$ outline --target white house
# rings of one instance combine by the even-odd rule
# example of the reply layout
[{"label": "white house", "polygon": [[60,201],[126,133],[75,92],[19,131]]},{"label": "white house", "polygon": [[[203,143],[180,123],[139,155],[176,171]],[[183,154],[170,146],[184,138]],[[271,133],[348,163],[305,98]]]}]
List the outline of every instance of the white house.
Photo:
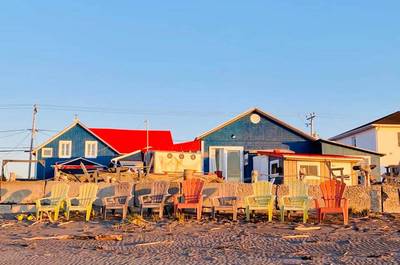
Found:
[{"label": "white house", "polygon": [[400,111],[398,111],[378,119],[330,138],[330,140],[360,148],[372,150],[386,155],[380,158],[381,169],[381,173],[384,173],[385,166],[400,164]]}]

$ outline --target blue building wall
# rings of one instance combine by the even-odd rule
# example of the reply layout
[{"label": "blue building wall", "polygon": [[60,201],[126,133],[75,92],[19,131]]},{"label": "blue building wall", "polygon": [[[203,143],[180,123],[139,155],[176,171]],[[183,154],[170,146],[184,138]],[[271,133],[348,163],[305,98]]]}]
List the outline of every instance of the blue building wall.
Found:
[{"label": "blue building wall", "polygon": [[[298,134],[258,113],[260,115],[261,119],[259,123],[255,124],[250,121],[251,113],[238,120],[206,136],[203,139],[204,172],[209,172],[209,146],[243,146],[245,155],[249,150],[272,149],[287,149],[302,153],[316,153],[314,142]],[[244,169],[244,179],[247,180],[251,177],[252,163],[252,156],[249,154],[248,164]]]},{"label": "blue building wall", "polygon": [[[52,167],[56,162],[60,163],[66,161],[76,158],[85,156],[85,141],[98,141],[98,153],[97,158],[89,158],[87,159],[107,166],[110,162],[110,160],[118,155],[116,152],[95,137],[80,125],[76,123],[76,125],[37,151],[37,159],[45,159],[45,166],[40,165],[42,164],[37,163],[36,170],[36,179],[46,179],[54,177],[54,168]],[[68,140],[72,142],[71,158],[59,158],[58,153],[59,141],[63,140]],[[42,148],[53,148],[53,158],[42,158]]]}]

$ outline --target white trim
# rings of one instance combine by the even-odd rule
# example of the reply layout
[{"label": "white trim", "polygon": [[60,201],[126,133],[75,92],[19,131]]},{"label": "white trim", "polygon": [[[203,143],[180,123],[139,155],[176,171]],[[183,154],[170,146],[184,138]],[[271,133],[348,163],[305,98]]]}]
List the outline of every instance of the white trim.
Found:
[{"label": "white trim", "polygon": [[259,114],[263,116],[268,119],[269,119],[294,132],[297,134],[301,135],[301,136],[310,140],[317,140],[317,138],[315,138],[300,130],[292,126],[265,112],[257,108],[252,108],[248,110],[225,122],[214,128],[204,133],[197,137],[196,136],[196,140],[203,138],[214,132],[219,130],[236,121],[249,114],[254,112]]},{"label": "white trim", "polygon": [[269,166],[269,170],[268,174],[270,178],[275,178],[280,176],[279,172],[277,173],[272,173],[272,165],[276,164],[278,169],[280,165],[280,159],[270,160],[269,156],[268,158]]},{"label": "white trim", "polygon": [[[72,154],[72,141],[68,140],[60,140],[58,146],[58,157],[61,158],[71,158]],[[64,150],[62,149],[65,149],[61,146],[66,145],[69,147]],[[64,152],[62,151],[66,151],[66,153],[62,153]]]},{"label": "white trim", "polygon": [[79,125],[83,128],[88,132],[98,139],[102,142],[109,147],[118,154],[120,154],[120,152],[118,151],[108,143],[104,140],[91,131],[88,127],[86,127],[83,123],[78,120],[74,120],[74,122],[70,125],[52,137],[42,144],[37,147],[33,149],[33,153],[35,153],[40,149],[56,139],[60,136],[74,127],[74,126]]},{"label": "white trim", "polygon": [[[201,150],[202,158],[201,165],[203,173],[204,173],[204,142],[205,141],[201,140]],[[209,158],[209,153],[208,156]]]},{"label": "white trim", "polygon": [[[53,148],[49,147],[45,148],[42,148],[41,153],[41,157],[44,158],[52,158],[53,156]],[[45,155],[45,151],[50,151],[51,154],[47,155]]]},{"label": "white trim", "polygon": [[224,179],[229,181],[227,171],[228,166],[227,165],[227,155],[228,151],[238,151],[240,152],[239,157],[240,155],[240,182],[244,182],[244,165],[243,156],[244,148],[241,146],[210,146],[209,149],[209,172],[214,172],[216,169],[215,157],[216,155],[215,150],[218,149],[223,149],[223,156],[221,160],[222,163],[223,161],[222,168]]},{"label": "white trim", "polygon": [[[85,157],[88,158],[97,158],[98,152],[98,141],[85,141]],[[93,150],[90,150],[91,149]]]}]

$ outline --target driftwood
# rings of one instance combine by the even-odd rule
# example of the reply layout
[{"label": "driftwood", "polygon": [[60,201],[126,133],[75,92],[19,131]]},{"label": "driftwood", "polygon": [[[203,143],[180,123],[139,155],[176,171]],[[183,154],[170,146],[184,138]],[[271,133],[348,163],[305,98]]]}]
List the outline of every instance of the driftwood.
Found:
[{"label": "driftwood", "polygon": [[144,243],[136,244],[135,247],[148,246],[162,244],[171,244],[175,241],[164,240],[166,241],[160,241],[152,242]]},{"label": "driftwood", "polygon": [[27,241],[44,240],[67,240],[71,239],[78,240],[94,240],[105,241],[109,240],[114,241],[120,241],[123,239],[122,235],[58,235],[58,236],[38,237],[26,238],[22,238]]},{"label": "driftwood", "polygon": [[304,238],[308,238],[309,236],[310,235],[306,235],[302,234],[304,235],[290,235],[282,236],[283,239],[289,239]]},{"label": "driftwood", "polygon": [[295,230],[304,231],[308,231],[319,230],[322,228],[320,227],[311,227],[299,226],[295,228]]}]

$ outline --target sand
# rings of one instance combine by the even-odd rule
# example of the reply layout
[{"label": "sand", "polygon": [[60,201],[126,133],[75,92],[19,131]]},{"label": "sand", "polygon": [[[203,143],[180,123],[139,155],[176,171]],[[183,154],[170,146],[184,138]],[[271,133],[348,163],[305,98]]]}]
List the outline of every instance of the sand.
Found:
[{"label": "sand", "polygon": [[[47,223],[37,223],[32,226],[32,221],[17,222],[12,216],[3,216],[0,220],[0,264],[53,264],[198,264],[396,264],[400,264],[400,215],[376,215],[367,217],[353,217],[348,226],[342,225],[340,220],[334,218],[318,225],[312,223],[305,225],[314,229],[294,229],[301,225],[300,219],[295,219],[295,222],[282,223],[277,220],[269,223],[263,218],[255,222],[248,223],[241,220],[235,224],[226,218],[215,221],[206,218],[200,223],[192,220],[182,224],[172,219],[168,219],[141,227],[131,224],[120,225],[117,219],[105,222],[100,219],[86,223],[77,219],[72,222],[62,225]],[[94,240],[95,235],[122,235],[122,240]],[[28,240],[34,237],[65,236],[65,234],[76,238],[66,239]]]}]

